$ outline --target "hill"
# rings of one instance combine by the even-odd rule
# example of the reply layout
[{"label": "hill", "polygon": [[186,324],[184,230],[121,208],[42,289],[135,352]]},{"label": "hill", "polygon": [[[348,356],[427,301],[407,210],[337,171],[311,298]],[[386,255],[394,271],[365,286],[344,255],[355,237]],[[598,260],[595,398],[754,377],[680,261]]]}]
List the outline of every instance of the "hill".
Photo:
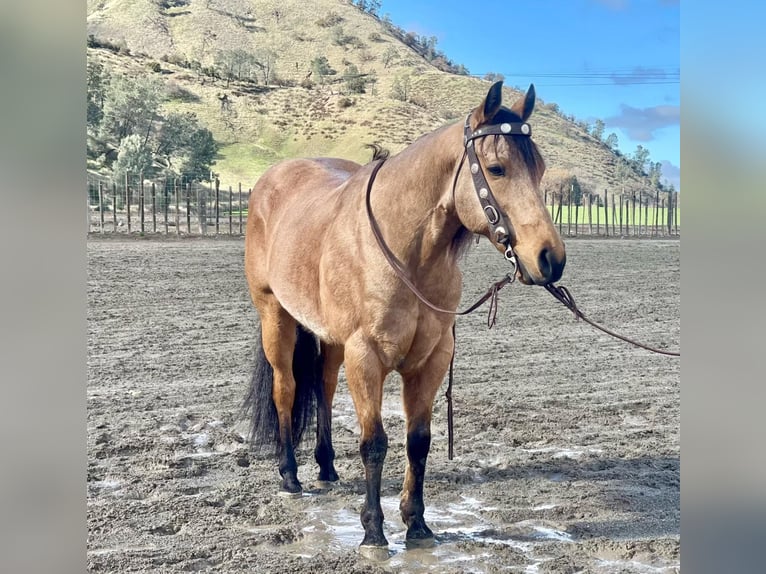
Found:
[{"label": "hill", "polygon": [[[428,40],[407,32],[374,13],[379,3],[365,2],[362,8],[342,0],[88,0],[88,60],[104,63],[115,74],[158,76],[171,96],[162,104],[166,111],[192,111],[222,145],[215,169],[224,184],[251,183],[271,164],[284,157],[329,155],[364,161],[369,158],[363,143],[378,142],[395,153],[424,133],[461,118],[482,99],[490,82],[456,72],[466,71],[435,50]],[[618,178],[619,155],[594,137],[579,123],[561,113],[556,105],[539,100],[531,121],[536,140],[548,167],[547,179],[573,174],[584,188],[595,191],[652,188],[648,178],[631,169]],[[520,88],[505,87],[504,100],[510,102],[521,95]]]}]

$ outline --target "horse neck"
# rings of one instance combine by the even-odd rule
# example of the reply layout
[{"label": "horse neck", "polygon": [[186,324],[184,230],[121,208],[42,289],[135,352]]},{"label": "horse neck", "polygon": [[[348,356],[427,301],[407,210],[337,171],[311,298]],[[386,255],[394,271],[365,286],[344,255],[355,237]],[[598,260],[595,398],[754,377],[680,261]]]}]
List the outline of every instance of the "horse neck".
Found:
[{"label": "horse neck", "polygon": [[437,130],[422,137],[386,162],[373,191],[373,201],[377,197],[378,201],[373,203],[375,214],[392,249],[403,262],[410,267],[454,252],[456,239],[463,235],[464,230],[455,210],[452,185],[455,170],[462,153],[460,126],[452,125]]}]

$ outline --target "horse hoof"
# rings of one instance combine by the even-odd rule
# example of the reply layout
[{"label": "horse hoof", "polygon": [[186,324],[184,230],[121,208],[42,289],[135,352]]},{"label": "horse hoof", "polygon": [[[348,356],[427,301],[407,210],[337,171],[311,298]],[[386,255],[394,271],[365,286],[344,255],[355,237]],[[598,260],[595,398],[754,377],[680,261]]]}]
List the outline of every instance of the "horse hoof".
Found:
[{"label": "horse hoof", "polygon": [[283,490],[279,490],[277,495],[281,498],[290,499],[296,499],[302,497],[302,490],[300,490],[296,492],[291,492]]},{"label": "horse hoof", "polygon": [[406,539],[405,542],[405,547],[408,549],[419,549],[430,548],[435,545],[435,539],[432,535],[431,537]]},{"label": "horse hoof", "polygon": [[360,545],[359,550],[361,556],[369,560],[377,562],[382,562],[390,559],[389,546]]}]

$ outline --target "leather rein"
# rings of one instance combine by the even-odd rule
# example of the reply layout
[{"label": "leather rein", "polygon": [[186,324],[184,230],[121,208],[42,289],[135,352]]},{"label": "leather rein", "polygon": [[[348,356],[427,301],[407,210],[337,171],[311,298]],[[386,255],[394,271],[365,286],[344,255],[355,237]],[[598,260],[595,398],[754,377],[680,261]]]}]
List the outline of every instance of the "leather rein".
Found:
[{"label": "leather rein", "polygon": [[[492,284],[485,293],[472,305],[461,311],[446,309],[432,303],[416,286],[405,267],[388,246],[383,237],[382,232],[372,211],[371,194],[374,181],[386,158],[379,159],[371,172],[366,189],[366,210],[373,235],[385,258],[397,276],[425,306],[437,312],[458,316],[470,314],[490,299],[487,324],[490,329],[496,322],[499,290],[514,281],[518,263],[511,243],[515,236],[510,220],[501,208],[494,196],[484,174],[475,151],[474,140],[492,135],[510,135],[531,136],[531,128],[527,122],[508,122],[497,125],[486,126],[475,131],[470,128],[470,113],[464,123],[464,152],[455,174],[452,187],[453,197],[461,169],[467,157],[476,193],[488,223],[491,237],[499,244],[505,246],[504,257],[513,266],[513,270],[500,280]],[[628,338],[603,327],[587,318],[576,305],[573,297],[567,288],[549,283],[543,287],[572,312],[576,317],[609,335],[654,353],[680,357],[680,352],[673,352],[651,347]],[[453,415],[452,394],[455,348],[455,325],[453,321],[453,350],[449,371],[448,387],[445,394],[448,410],[448,459],[452,460],[454,455],[453,442]]]}]

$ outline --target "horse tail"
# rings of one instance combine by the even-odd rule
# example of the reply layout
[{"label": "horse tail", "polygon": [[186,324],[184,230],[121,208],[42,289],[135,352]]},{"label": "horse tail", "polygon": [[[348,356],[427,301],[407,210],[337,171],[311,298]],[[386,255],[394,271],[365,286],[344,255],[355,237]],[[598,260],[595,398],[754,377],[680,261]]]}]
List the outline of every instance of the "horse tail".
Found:
[{"label": "horse tail", "polygon": [[[316,413],[317,397],[321,395],[323,358],[320,352],[319,340],[315,336],[298,324],[296,341],[293,357],[292,370],[296,386],[291,417],[293,444],[294,448],[301,442],[305,430],[312,422]],[[279,446],[279,425],[277,411],[273,399],[273,369],[266,358],[260,334],[257,338],[254,368],[250,386],[243,405],[244,413],[249,413],[251,420],[250,439],[251,449],[277,453]]]}]

